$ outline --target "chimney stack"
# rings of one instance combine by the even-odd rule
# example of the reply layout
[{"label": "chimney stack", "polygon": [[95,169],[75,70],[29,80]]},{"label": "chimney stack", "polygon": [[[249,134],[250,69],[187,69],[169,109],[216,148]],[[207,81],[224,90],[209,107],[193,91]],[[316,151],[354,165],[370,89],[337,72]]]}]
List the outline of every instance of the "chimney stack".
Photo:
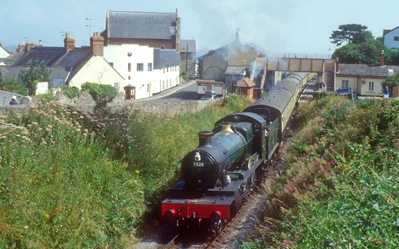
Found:
[{"label": "chimney stack", "polygon": [[1,42],[0,44],[0,48],[3,48],[3,46]]},{"label": "chimney stack", "polygon": [[73,39],[69,37],[69,33],[66,33],[66,38],[65,36],[64,43],[65,51],[66,53],[72,50],[75,50],[75,39]]},{"label": "chimney stack", "polygon": [[36,44],[36,47],[43,47],[41,40],[40,39],[38,44]]},{"label": "chimney stack", "polygon": [[25,46],[24,42],[19,42],[18,49],[18,51],[16,52],[23,51],[25,50]]},{"label": "chimney stack", "polygon": [[34,43],[27,43],[25,49],[25,53],[30,51],[31,49],[35,47]]},{"label": "chimney stack", "polygon": [[380,66],[384,66],[384,50],[382,50],[380,57]]},{"label": "chimney stack", "polygon": [[91,54],[94,55],[99,56],[103,56],[103,53],[104,39],[100,34],[99,32],[95,32],[91,38],[90,40],[91,50]]}]

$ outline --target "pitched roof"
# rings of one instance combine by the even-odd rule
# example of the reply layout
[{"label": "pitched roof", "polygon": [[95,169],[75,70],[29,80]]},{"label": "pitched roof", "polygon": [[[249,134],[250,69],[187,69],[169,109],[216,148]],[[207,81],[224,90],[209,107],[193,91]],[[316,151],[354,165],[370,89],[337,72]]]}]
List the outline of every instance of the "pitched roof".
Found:
[{"label": "pitched roof", "polygon": [[385,77],[386,77],[390,76],[399,72],[399,66],[376,66],[360,64],[339,64],[339,70],[337,73],[338,75],[342,75],[363,76]]},{"label": "pitched roof", "polygon": [[237,82],[236,87],[255,87],[256,85],[253,81],[248,78],[245,78],[241,79],[241,80]]},{"label": "pitched roof", "polygon": [[189,53],[193,53],[197,52],[196,41],[197,40],[181,40],[180,43],[180,52],[184,52],[184,53],[188,51]]},{"label": "pitched roof", "polygon": [[126,38],[149,39],[160,39],[175,40],[176,34],[176,13],[148,12],[119,11],[118,11],[109,11],[109,25],[108,30],[109,34],[108,38]]},{"label": "pitched roof", "polygon": [[388,33],[398,28],[399,28],[399,26],[398,26],[393,29],[384,29],[383,32],[383,36],[384,36]]}]

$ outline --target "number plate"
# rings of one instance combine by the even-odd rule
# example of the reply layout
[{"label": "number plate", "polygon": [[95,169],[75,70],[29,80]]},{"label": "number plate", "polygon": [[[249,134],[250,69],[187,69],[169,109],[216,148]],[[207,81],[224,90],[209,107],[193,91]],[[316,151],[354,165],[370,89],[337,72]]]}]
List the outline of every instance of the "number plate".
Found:
[{"label": "number plate", "polygon": [[203,167],[204,166],[204,162],[193,162],[193,166],[196,167]]}]

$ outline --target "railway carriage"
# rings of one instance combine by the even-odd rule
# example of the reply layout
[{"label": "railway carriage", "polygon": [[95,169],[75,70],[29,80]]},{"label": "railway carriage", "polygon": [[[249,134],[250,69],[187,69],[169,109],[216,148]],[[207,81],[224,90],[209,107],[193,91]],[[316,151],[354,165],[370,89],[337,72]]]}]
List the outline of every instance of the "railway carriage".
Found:
[{"label": "railway carriage", "polygon": [[199,145],[180,160],[181,164],[182,180],[169,189],[169,195],[162,203],[162,213],[166,220],[176,219],[176,224],[181,230],[190,227],[206,228],[216,236],[220,233],[224,221],[234,217],[241,207],[243,202],[255,187],[257,181],[265,177],[267,169],[276,150],[283,139],[300,93],[308,78],[305,74],[294,74],[280,82],[270,91],[244,110],[243,112],[230,114],[216,122],[212,132],[208,131],[199,132]]}]

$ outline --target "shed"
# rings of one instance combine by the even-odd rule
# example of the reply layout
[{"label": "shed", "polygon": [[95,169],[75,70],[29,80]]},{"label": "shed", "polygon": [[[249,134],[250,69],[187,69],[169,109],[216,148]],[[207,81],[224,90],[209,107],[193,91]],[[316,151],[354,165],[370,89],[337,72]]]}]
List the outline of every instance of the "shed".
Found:
[{"label": "shed", "polygon": [[256,85],[250,78],[242,78],[241,80],[237,82],[236,87],[236,91],[237,93],[245,95],[249,97],[254,97],[254,89]]}]

